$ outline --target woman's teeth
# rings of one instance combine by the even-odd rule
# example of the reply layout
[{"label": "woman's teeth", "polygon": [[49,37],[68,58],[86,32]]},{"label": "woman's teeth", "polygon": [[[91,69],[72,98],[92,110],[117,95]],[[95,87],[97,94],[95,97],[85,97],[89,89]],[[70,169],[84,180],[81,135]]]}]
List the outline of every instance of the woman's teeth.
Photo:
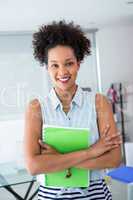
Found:
[{"label": "woman's teeth", "polygon": [[62,82],[66,82],[71,78],[69,77],[66,77],[58,79]]}]

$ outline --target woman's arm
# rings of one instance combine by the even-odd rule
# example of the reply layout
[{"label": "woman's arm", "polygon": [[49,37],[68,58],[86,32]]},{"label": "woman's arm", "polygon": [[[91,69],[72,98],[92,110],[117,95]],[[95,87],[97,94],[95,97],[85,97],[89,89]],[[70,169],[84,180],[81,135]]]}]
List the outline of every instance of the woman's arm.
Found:
[{"label": "woman's arm", "polygon": [[113,148],[114,144],[112,142],[110,145],[109,141],[105,141],[105,137],[102,137],[100,143],[103,147],[102,149],[99,145],[99,149],[96,152],[94,147],[90,148],[86,150],[79,151],[65,154],[61,154],[56,152],[54,152],[51,154],[47,153],[47,146],[46,149],[46,153],[41,155],[41,151],[40,147],[39,142],[38,142],[41,137],[42,131],[42,117],[40,105],[38,101],[39,100],[33,100],[29,105],[26,111],[25,122],[25,135],[24,139],[25,151],[25,155],[26,165],[29,172],[33,175],[39,174],[42,173],[46,173],[50,172],[59,171],[75,166],[89,159],[96,158],[96,157],[101,155],[105,152]]},{"label": "woman's arm", "polygon": [[[116,155],[116,149],[115,149],[111,150],[111,151],[104,154],[94,159],[89,159],[83,162],[78,165],[74,166],[78,168],[91,169],[102,169],[111,168],[118,167],[120,165],[121,161],[121,155],[117,157],[119,158],[115,159]],[[119,154],[120,151],[117,148]]]},{"label": "woman's arm", "polygon": [[56,152],[51,154],[47,153],[45,155],[41,155],[40,146],[38,142],[38,141],[41,137],[42,131],[42,117],[40,105],[38,100],[36,99],[31,102],[28,106],[26,111],[25,120],[25,127],[24,142],[24,146],[25,156],[26,166],[29,172],[34,175],[38,174],[43,173],[58,171],[65,169],[66,169],[86,160],[93,157],[93,152],[84,150],[85,151],[81,151],[65,154],[66,155],[57,153]]},{"label": "woman's arm", "polygon": [[[122,143],[122,139],[123,138],[119,137],[117,139],[119,145],[107,152],[102,155],[101,156],[94,159],[89,159],[84,162],[83,162],[76,166],[76,167],[81,168],[96,169],[100,169],[118,167],[120,164],[122,159],[121,156],[121,148],[120,144]],[[112,108],[110,104],[105,97],[99,94],[98,94],[96,98],[97,98],[97,104],[96,102],[97,107],[97,111],[99,122],[98,120],[99,126],[100,136],[101,138],[103,134],[103,130],[107,123],[110,127],[110,128],[108,132],[108,136],[106,137],[111,137],[117,135],[118,135],[117,127],[116,126],[113,115]]]},{"label": "woman's arm", "polygon": [[[111,148],[109,147],[108,149],[107,145],[106,141],[105,143],[103,137],[98,140],[98,142],[97,142],[91,146],[88,150],[89,151],[93,149],[93,156],[95,153],[95,157],[93,159],[89,159],[80,163],[74,167],[80,168],[91,169],[101,169],[117,167],[120,163],[120,160],[111,159],[114,157],[111,152],[110,154],[109,151],[111,150],[112,153],[113,151],[113,149],[119,148],[119,147],[121,143],[121,137],[119,134],[110,136],[107,137],[107,129],[105,129],[104,133],[106,133],[105,139],[109,141],[109,143],[112,143]],[[51,154],[57,152],[55,153],[59,154],[59,152],[49,145],[46,144],[39,140],[39,142],[41,149],[41,154]],[[103,149],[105,153],[101,154],[101,152],[98,157],[98,152],[99,152],[103,151]],[[114,153],[116,153],[115,150]],[[106,152],[105,150],[106,147]]]}]

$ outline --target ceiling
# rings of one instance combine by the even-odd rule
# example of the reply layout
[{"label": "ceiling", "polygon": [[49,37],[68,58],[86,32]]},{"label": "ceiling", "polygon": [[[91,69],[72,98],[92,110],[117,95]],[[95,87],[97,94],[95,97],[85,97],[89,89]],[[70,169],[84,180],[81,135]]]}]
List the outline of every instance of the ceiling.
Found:
[{"label": "ceiling", "polygon": [[47,23],[56,20],[64,19],[68,21],[72,21],[72,20],[81,25],[85,28],[99,28],[115,24],[133,24],[133,1],[125,0],[21,0],[0,0],[0,31],[13,31],[11,30],[19,31],[17,30],[26,31],[30,31],[35,30],[39,25]]}]

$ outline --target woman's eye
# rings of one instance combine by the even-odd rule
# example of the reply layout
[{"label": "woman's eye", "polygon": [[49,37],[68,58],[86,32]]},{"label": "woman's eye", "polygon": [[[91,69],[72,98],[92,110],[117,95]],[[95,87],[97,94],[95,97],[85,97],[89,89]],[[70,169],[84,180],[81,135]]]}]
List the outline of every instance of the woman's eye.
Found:
[{"label": "woman's eye", "polygon": [[59,66],[56,64],[54,64],[51,66],[57,68]]},{"label": "woman's eye", "polygon": [[68,62],[70,63],[66,63],[66,66],[72,66],[73,64],[73,62]]}]

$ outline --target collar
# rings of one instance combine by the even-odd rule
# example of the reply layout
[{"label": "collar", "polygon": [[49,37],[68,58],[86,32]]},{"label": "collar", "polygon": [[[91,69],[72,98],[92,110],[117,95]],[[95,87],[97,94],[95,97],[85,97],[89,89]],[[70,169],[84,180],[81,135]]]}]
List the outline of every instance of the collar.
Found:
[{"label": "collar", "polygon": [[[82,106],[83,96],[83,90],[78,86],[75,94],[72,100],[72,103],[74,103],[78,106],[81,107]],[[61,106],[62,105],[54,89],[55,88],[52,88],[49,95],[50,99],[52,103],[53,108],[55,109],[60,105]]]}]

